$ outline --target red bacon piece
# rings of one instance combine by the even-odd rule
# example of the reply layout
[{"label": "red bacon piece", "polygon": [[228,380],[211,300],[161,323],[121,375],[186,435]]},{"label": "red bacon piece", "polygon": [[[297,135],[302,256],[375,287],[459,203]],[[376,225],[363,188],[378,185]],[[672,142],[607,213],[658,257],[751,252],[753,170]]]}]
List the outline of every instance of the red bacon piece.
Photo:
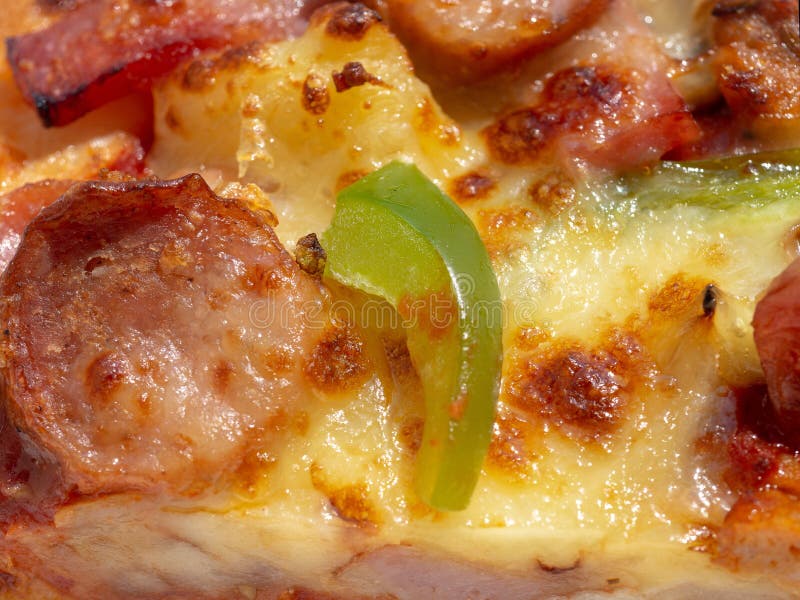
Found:
[{"label": "red bacon piece", "polygon": [[275,40],[299,34],[304,29],[308,13],[320,0],[98,0],[80,5],[54,24],[44,30],[7,39],[7,53],[17,83],[24,96],[37,110],[45,125],[65,125],[91,110],[135,90],[148,89],[153,79],[167,72],[185,58],[200,50],[245,43],[256,39]]},{"label": "red bacon piece", "polygon": [[648,31],[624,0],[614,0],[606,14],[593,26],[532,62],[520,79],[529,85],[522,85],[515,101],[523,105],[502,115],[484,131],[490,151],[499,160],[514,165],[537,164],[551,160],[568,163],[575,160],[597,167],[616,171],[655,161],[672,148],[689,143],[699,136],[698,127],[683,101],[671,85],[666,74],[669,63]]}]

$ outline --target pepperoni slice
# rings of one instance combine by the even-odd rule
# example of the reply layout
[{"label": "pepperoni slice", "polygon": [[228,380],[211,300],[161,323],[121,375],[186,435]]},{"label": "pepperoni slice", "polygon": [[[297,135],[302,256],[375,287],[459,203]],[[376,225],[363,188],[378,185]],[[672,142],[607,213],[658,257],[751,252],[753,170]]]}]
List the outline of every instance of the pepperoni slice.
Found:
[{"label": "pepperoni slice", "polygon": [[601,15],[610,0],[562,0],[526,2],[509,2],[502,0],[472,0],[456,2],[423,2],[412,0],[385,0],[385,4],[392,28],[409,48],[417,64],[423,65],[443,79],[458,82],[476,80],[513,65],[530,56],[564,41],[577,31],[589,25]]},{"label": "pepperoni slice", "polygon": [[91,110],[135,90],[148,89],[153,78],[165,73],[197,50],[241,44],[258,39],[275,40],[298,34],[304,29],[308,12],[320,2],[315,0],[193,0],[189,1],[98,0],[81,4],[51,26],[43,30],[7,39],[8,56],[17,84],[27,100],[36,107],[45,125],[65,125]]},{"label": "pepperoni slice", "polygon": [[[0,314],[4,331],[0,341],[0,374],[5,390],[5,416],[20,434],[23,448],[57,462],[66,489],[81,494],[135,490],[165,489],[179,493],[193,493],[210,486],[242,463],[244,455],[269,446],[275,422],[291,414],[309,395],[303,381],[303,358],[311,353],[324,328],[307,317],[318,313],[325,300],[320,283],[300,270],[263,219],[232,201],[217,198],[198,175],[169,182],[78,183],[30,223],[17,253],[0,281]],[[4,449],[7,480],[19,472],[15,465],[24,459],[11,445]]]}]

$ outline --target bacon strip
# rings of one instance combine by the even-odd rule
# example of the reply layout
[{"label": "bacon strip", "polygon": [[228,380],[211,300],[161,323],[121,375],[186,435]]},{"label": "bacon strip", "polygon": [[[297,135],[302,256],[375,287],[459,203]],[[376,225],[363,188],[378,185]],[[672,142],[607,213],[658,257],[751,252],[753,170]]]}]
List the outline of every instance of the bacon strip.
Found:
[{"label": "bacon strip", "polygon": [[668,61],[651,35],[624,0],[613,0],[608,12],[593,26],[532,62],[520,79],[528,84],[520,87],[517,100],[522,105],[502,115],[484,131],[490,151],[498,160],[514,165],[542,164],[552,160],[568,163],[575,160],[601,168],[616,171],[655,161],[672,148],[691,142],[700,134],[690,112],[667,78]]},{"label": "bacon strip", "polygon": [[167,72],[195,51],[245,43],[257,39],[276,40],[302,33],[309,13],[322,0],[175,0],[97,0],[79,6],[48,29],[7,39],[7,53],[17,83],[24,96],[37,110],[45,125],[65,125],[91,110],[135,90],[148,89],[153,79]]},{"label": "bacon strip", "polygon": [[[321,284],[300,270],[262,218],[233,202],[216,197],[198,175],[171,182],[79,183],[30,223],[19,249],[0,282],[0,315],[5,333],[0,337],[1,374],[8,431],[19,432],[19,440],[0,440],[0,496],[13,487],[27,485],[32,454],[56,465],[65,490],[79,495],[137,490],[195,494],[236,470],[248,456],[272,447],[283,423],[309,400],[302,363],[322,336],[326,320],[310,323],[305,312],[324,307]],[[14,513],[0,501],[0,515]],[[19,494],[26,502],[35,489]]]}]

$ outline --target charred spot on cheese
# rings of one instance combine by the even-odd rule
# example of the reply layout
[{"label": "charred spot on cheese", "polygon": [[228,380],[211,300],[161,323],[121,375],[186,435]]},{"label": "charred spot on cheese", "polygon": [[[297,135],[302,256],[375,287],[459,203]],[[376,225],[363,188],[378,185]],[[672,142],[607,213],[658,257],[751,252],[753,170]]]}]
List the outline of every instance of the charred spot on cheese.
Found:
[{"label": "charred spot on cheese", "polygon": [[529,474],[531,465],[537,457],[531,448],[529,437],[531,433],[531,424],[503,403],[498,408],[493,429],[492,437],[487,456],[488,465],[495,468],[508,475],[515,480],[524,481]]},{"label": "charred spot on cheese", "polygon": [[565,174],[557,172],[552,173],[533,182],[528,189],[528,196],[536,205],[542,208],[552,215],[557,215],[574,204],[576,193],[574,183],[567,178]]},{"label": "charred spot on cheese", "polygon": [[472,171],[460,176],[453,180],[450,187],[450,195],[459,202],[468,202],[474,200],[484,199],[492,193],[497,187],[497,180],[487,173],[479,171]]},{"label": "charred spot on cheese", "polygon": [[379,524],[382,519],[371,498],[370,492],[365,484],[361,482],[340,484],[333,484],[327,477],[321,465],[313,464],[309,471],[313,487],[326,496],[338,516],[344,520],[362,526]]},{"label": "charred spot on cheese", "polygon": [[248,63],[256,64],[263,44],[257,41],[253,41],[231,49],[210,57],[199,58],[190,62],[183,70],[181,85],[186,91],[199,92],[206,90],[214,84],[218,75],[223,72],[237,69]]},{"label": "charred spot on cheese", "polygon": [[184,90],[197,92],[201,91],[214,84],[214,69],[215,63],[212,59],[205,58],[192,61],[185,69],[181,81]]},{"label": "charred spot on cheese", "polygon": [[[321,302],[321,285],[297,268],[263,219],[234,202],[216,197],[198,175],[164,182],[85,183],[77,185],[33,220],[0,283],[3,322],[10,333],[0,344],[6,417],[28,440],[28,448],[51,458],[58,467],[65,491],[74,487],[78,495],[135,490],[164,490],[194,494],[235,471],[256,435],[262,443],[276,411],[292,411],[301,405],[302,391],[283,388],[275,377],[261,377],[263,356],[278,349],[291,351],[292,359],[280,379],[302,387],[300,356],[311,350],[319,334],[302,320],[302,302]],[[260,280],[279,272],[266,297],[241,274],[244,263],[261,273]],[[164,252],[174,254],[177,247],[181,250],[164,268]],[[255,309],[260,306],[266,311],[263,320]],[[222,299],[215,303],[209,293]]]},{"label": "charred spot on cheese", "polygon": [[630,335],[612,335],[608,346],[588,349],[579,344],[559,345],[543,348],[524,358],[512,367],[504,387],[504,397],[511,407],[523,411],[532,421],[553,426],[569,437],[582,441],[599,441],[613,434],[626,415],[628,405],[635,396],[634,390],[650,365],[638,341]]},{"label": "charred spot on cheese", "polygon": [[679,318],[687,315],[708,315],[713,312],[716,306],[716,290],[713,285],[699,277],[690,277],[680,273],[670,277],[665,284],[651,295],[648,302],[649,313],[656,315],[658,319]]},{"label": "charred spot on cheese", "polygon": [[420,417],[408,417],[399,430],[398,438],[400,442],[407,451],[412,454],[416,454],[420,447],[422,442],[424,423],[424,419]]},{"label": "charred spot on cheese", "polygon": [[[381,18],[379,14],[360,3],[345,4],[337,3],[330,14],[325,30],[328,35],[347,40],[360,40],[374,23],[380,22]],[[322,9],[315,18],[321,18],[326,16],[326,9]]]},{"label": "charred spot on cheese", "polygon": [[361,385],[365,380],[368,374],[369,359],[365,352],[364,343],[357,331],[348,325],[331,325],[314,347],[305,363],[304,371],[308,379],[316,389],[328,393],[336,393],[351,390]]},{"label": "charred spot on cheese", "polygon": [[539,221],[538,217],[533,210],[522,206],[509,205],[501,208],[491,209],[483,209],[478,212],[478,231],[491,257],[496,258],[507,255],[526,246],[529,241],[529,234]]},{"label": "charred spot on cheese", "polygon": [[175,111],[173,107],[168,107],[164,117],[166,126],[171,129],[176,131],[180,130],[182,126],[180,120]]},{"label": "charred spot on cheese", "polygon": [[546,80],[540,102],[535,106],[518,109],[500,118],[484,132],[490,150],[497,159],[509,164],[530,164],[540,159],[540,154],[557,132],[578,130],[587,127],[594,121],[612,118],[634,100],[631,88],[620,73],[608,66],[600,64],[567,68],[554,74]]},{"label": "charred spot on cheese", "polygon": [[337,193],[367,175],[370,171],[362,170],[352,170],[350,171],[346,171],[340,174],[336,181],[335,190]]},{"label": "charred spot on cheese", "polygon": [[321,115],[325,113],[330,103],[330,96],[324,79],[320,76],[314,73],[310,73],[303,82],[302,95],[302,103],[304,108],[312,114]]},{"label": "charred spot on cheese", "polygon": [[366,71],[362,63],[357,61],[352,61],[347,63],[343,66],[341,71],[333,71],[332,77],[336,91],[340,93],[355,87],[367,84],[380,85],[387,85],[377,77]]}]

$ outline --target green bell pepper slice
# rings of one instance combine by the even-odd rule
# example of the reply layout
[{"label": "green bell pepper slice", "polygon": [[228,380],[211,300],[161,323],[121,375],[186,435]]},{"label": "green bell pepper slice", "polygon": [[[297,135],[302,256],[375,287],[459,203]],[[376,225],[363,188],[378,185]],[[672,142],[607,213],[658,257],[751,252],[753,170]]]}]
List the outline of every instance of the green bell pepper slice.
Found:
[{"label": "green bell pepper slice", "polygon": [[474,226],[465,213],[414,166],[395,161],[340,191],[332,224],[321,238],[328,257],[324,275],[345,285],[387,299],[397,310],[406,329],[409,354],[421,380],[425,401],[425,424],[416,467],[416,490],[421,499],[436,510],[461,510],[468,506],[490,443],[502,363],[502,312],[498,284],[486,250]]}]

